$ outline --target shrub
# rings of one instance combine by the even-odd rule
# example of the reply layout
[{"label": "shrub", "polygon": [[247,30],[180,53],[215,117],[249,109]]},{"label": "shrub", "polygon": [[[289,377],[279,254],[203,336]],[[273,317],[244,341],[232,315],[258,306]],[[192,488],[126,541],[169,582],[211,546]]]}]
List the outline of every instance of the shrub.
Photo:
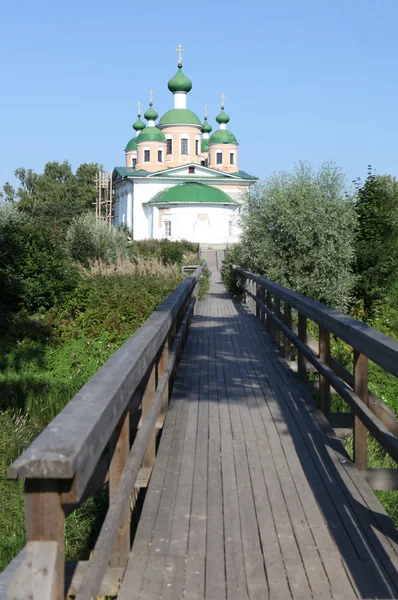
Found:
[{"label": "shrub", "polygon": [[128,255],[128,238],[125,231],[111,227],[103,221],[98,221],[94,215],[90,213],[86,213],[74,219],[67,231],[66,238],[66,245],[68,253],[72,260],[87,266],[90,260],[101,259],[110,262],[116,261],[118,255],[124,257]]},{"label": "shrub", "polygon": [[251,270],[294,290],[340,310],[347,309],[355,279],[352,270],[356,224],[353,200],[345,195],[344,176],[333,164],[325,164],[315,171],[307,164],[301,162],[291,174],[282,172],[271,176],[265,183],[257,185],[247,199],[242,216],[242,237],[241,262]]}]

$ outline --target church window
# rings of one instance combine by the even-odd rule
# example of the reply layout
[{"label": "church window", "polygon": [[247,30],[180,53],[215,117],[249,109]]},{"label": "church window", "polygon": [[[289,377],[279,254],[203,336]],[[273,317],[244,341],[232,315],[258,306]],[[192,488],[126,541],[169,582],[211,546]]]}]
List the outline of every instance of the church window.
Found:
[{"label": "church window", "polygon": [[222,152],[217,152],[216,155],[216,164],[218,165],[222,164]]},{"label": "church window", "polygon": [[164,233],[165,237],[171,237],[171,221],[164,221]]},{"label": "church window", "polygon": [[167,154],[172,154],[172,147],[173,143],[171,138],[169,138],[165,141],[167,141],[167,151],[166,149]]},{"label": "church window", "polygon": [[230,153],[230,165],[234,165],[235,164],[234,161],[234,153],[232,153],[234,152]]},{"label": "church window", "polygon": [[158,150],[158,162],[163,162],[163,152],[160,148],[160,150]]},{"label": "church window", "polygon": [[144,150],[144,162],[150,162],[150,150]]},{"label": "church window", "polygon": [[137,163],[137,158],[132,158],[132,165],[131,163],[132,168],[135,168]]},{"label": "church window", "polygon": [[188,169],[188,173],[191,174],[195,174],[195,167],[193,166],[189,166]]},{"label": "church window", "polygon": [[198,155],[199,153],[199,140],[195,140],[195,154]]},{"label": "church window", "polygon": [[188,139],[183,138],[182,140],[181,138],[181,154],[188,154]]}]

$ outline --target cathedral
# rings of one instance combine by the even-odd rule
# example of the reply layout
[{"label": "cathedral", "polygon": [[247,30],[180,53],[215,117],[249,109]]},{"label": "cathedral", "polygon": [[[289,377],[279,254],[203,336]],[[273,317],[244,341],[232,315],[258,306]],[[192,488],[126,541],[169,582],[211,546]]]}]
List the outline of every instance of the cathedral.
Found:
[{"label": "cathedral", "polygon": [[125,149],[125,167],[115,167],[113,174],[113,186],[115,193],[114,225],[126,224],[133,234],[133,239],[162,238],[173,240],[186,239],[197,243],[223,245],[239,241],[239,215],[245,192],[258,179],[239,169],[238,141],[232,132],[227,128],[230,118],[225,112],[225,96],[221,93],[221,110],[216,118],[219,128],[212,133],[212,127],[208,122],[207,107],[203,122],[187,107],[187,96],[192,88],[192,82],[187,78],[182,69],[182,45],[177,48],[179,54],[177,74],[168,82],[168,88],[173,95],[174,107],[160,118],[153,105],[153,91],[149,92],[150,97],[149,108],[144,114],[147,125],[141,120],[140,103],[138,103],[138,118],[133,125],[136,135],[128,143]]}]

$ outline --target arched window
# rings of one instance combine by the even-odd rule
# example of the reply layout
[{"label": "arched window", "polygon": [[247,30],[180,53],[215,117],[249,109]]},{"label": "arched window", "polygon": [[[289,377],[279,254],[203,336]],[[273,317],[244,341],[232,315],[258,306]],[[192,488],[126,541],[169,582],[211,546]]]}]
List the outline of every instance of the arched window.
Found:
[{"label": "arched window", "polygon": [[137,163],[137,158],[135,157],[134,156],[131,160],[131,164],[132,168],[135,168]]},{"label": "arched window", "polygon": [[180,140],[181,147],[180,148],[180,153],[183,154],[189,154],[188,146],[189,142],[189,139],[186,137],[181,137]]},{"label": "arched window", "polygon": [[200,140],[199,138],[195,138],[195,155],[199,155],[200,153]]},{"label": "arched window", "polygon": [[148,148],[144,148],[143,151],[143,162],[150,162],[150,149]]},{"label": "arched window", "polygon": [[235,163],[235,154],[236,153],[232,152],[230,154],[230,165],[234,165]]},{"label": "arched window", "polygon": [[159,163],[163,163],[164,162],[163,157],[163,149],[159,148],[161,149],[158,149],[158,161]]},{"label": "arched window", "polygon": [[222,165],[222,153],[221,151],[217,151],[216,156],[216,164],[218,165]]},{"label": "arched window", "polygon": [[170,156],[173,152],[173,140],[171,136],[172,135],[166,135],[166,142],[167,146],[166,150],[166,154],[170,154]]}]

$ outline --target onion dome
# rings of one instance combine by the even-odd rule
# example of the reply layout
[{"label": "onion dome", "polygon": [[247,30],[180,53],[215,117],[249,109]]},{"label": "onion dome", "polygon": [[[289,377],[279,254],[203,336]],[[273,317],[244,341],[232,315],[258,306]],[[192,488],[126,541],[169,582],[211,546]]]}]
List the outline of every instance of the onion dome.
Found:
[{"label": "onion dome", "polygon": [[222,124],[226,124],[230,121],[230,117],[224,112],[224,108],[223,106],[220,113],[216,118],[217,123]]},{"label": "onion dome", "polygon": [[151,101],[150,104],[150,108],[145,112],[144,117],[146,120],[151,121],[151,120],[155,121],[158,117],[158,113],[153,109],[153,105]]},{"label": "onion dome", "polygon": [[125,149],[125,153],[126,152],[138,149],[137,148],[137,137],[133,137],[128,143]]},{"label": "onion dome", "polygon": [[163,133],[156,127],[147,127],[140,132],[136,139],[138,143],[146,141],[147,142],[153,141],[162,142],[166,143],[166,139]]},{"label": "onion dome", "polygon": [[210,133],[212,130],[212,126],[208,123],[207,118],[205,116],[203,126],[202,124],[203,130],[202,128],[203,133]]},{"label": "onion dome", "polygon": [[188,93],[192,88],[192,84],[191,80],[187,78],[182,71],[182,67],[179,63],[178,70],[176,74],[173,78],[169,80],[168,85],[168,89],[173,93],[179,93],[177,92]]},{"label": "onion dome", "polygon": [[138,118],[134,124],[132,126],[134,130],[138,132],[143,130],[145,128],[145,124],[144,123],[141,119],[139,115]]},{"label": "onion dome", "polygon": [[225,129],[223,130],[219,130],[215,131],[211,136],[209,140],[209,145],[216,144],[238,144],[238,143],[234,135],[229,131]]},{"label": "onion dome", "polygon": [[181,109],[172,109],[165,113],[161,118],[157,126],[165,127],[169,125],[193,125],[201,127],[201,123],[198,117],[191,111],[187,109],[179,108]]}]

